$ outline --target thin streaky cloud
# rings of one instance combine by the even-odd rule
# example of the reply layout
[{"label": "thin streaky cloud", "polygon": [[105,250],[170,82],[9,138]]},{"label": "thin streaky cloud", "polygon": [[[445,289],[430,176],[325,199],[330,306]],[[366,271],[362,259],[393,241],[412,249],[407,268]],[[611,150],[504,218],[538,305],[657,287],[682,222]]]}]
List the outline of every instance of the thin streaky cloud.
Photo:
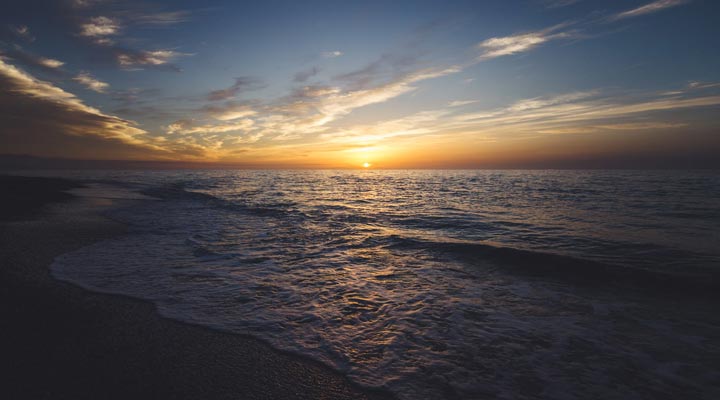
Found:
[{"label": "thin streaky cloud", "polygon": [[242,119],[242,120],[226,123],[210,125],[201,125],[197,126],[191,121],[178,121],[168,126],[166,130],[169,134],[187,134],[210,133],[222,133],[246,130],[250,128],[254,125],[254,121],[250,119]]},{"label": "thin streaky cloud", "polygon": [[80,36],[88,37],[92,38],[110,36],[119,34],[122,27],[118,21],[104,16],[91,17],[87,22],[80,25]]},{"label": "thin streaky cloud", "polygon": [[42,57],[39,59],[39,63],[44,66],[48,68],[58,68],[62,67],[65,63],[61,61],[54,59],[46,58]]},{"label": "thin streaky cloud", "polygon": [[[168,49],[160,49],[158,50],[147,50],[143,51],[123,50],[118,50],[116,54],[117,63],[122,67],[127,68],[141,66],[157,66],[170,65],[168,64],[177,58],[194,55],[190,53],[183,53]],[[179,71],[179,68],[175,67],[174,69]]]},{"label": "thin streaky cloud", "polygon": [[471,104],[476,103],[479,101],[477,100],[459,100],[455,101],[452,101],[448,103],[448,106],[451,107],[459,107]]},{"label": "thin streaky cloud", "polygon": [[344,55],[343,51],[335,50],[333,51],[327,51],[322,53],[322,56],[325,58],[335,58]]},{"label": "thin streaky cloud", "polygon": [[583,0],[545,0],[541,2],[545,7],[551,9],[564,7],[572,5],[581,1]]},{"label": "thin streaky cloud", "polygon": [[258,113],[250,104],[244,103],[239,104],[231,102],[229,102],[223,105],[211,105],[203,107],[202,111],[206,113],[211,117],[217,120],[226,121],[235,120],[241,118],[246,118],[257,114]]},{"label": "thin streaky cloud", "polygon": [[88,89],[100,93],[104,93],[108,89],[110,85],[95,78],[87,72],[82,72],[72,79],[79,83]]},{"label": "thin streaky cloud", "polygon": [[4,53],[0,51],[0,55],[4,54],[9,57],[27,66],[38,67],[46,72],[49,72],[55,74],[61,74],[62,72],[61,67],[66,63],[56,59],[40,56],[25,50],[19,46],[14,46],[14,48]]},{"label": "thin streaky cloud", "polygon": [[623,12],[619,13],[612,18],[615,20],[640,16],[657,12],[664,10],[668,8],[674,7],[685,4],[690,2],[690,0],[660,0]]},{"label": "thin streaky cloud", "polygon": [[502,37],[494,37],[480,42],[477,46],[483,53],[475,60],[482,61],[504,56],[517,54],[529,51],[549,41],[573,37],[571,32],[557,31],[568,25],[562,24],[540,31],[518,34]]},{"label": "thin streaky cloud", "polygon": [[137,24],[162,26],[178,24],[190,20],[191,13],[189,11],[175,11],[151,13],[134,16],[132,23]]},{"label": "thin streaky cloud", "polygon": [[536,134],[573,134],[608,131],[631,131],[659,129],[669,129],[687,126],[686,122],[654,120],[657,111],[720,106],[720,96],[709,96],[667,99],[650,94],[645,98],[630,102],[622,95],[600,98],[601,91],[591,91],[520,100],[504,108],[463,113],[457,113],[451,108],[423,111],[397,119],[377,122],[369,125],[356,125],[328,134],[321,135],[322,139],[338,143],[362,145],[378,145],[388,140],[401,137],[410,138],[420,136],[440,138],[444,136],[453,137],[463,133],[480,137],[508,137],[519,135],[526,137]]},{"label": "thin streaky cloud", "polygon": [[102,0],[73,0],[70,2],[73,7],[80,8],[85,8],[90,7],[96,4],[102,3],[104,1]]},{"label": "thin streaky cloud", "polygon": [[321,70],[321,68],[316,66],[314,66],[310,68],[296,73],[293,79],[294,82],[304,82],[313,77],[317,75]]},{"label": "thin streaky cloud", "polygon": [[35,37],[31,33],[28,26],[24,25],[10,25],[10,30],[14,35],[28,42],[31,42],[35,41]]},{"label": "thin streaky cloud", "polygon": [[720,83],[714,82],[708,82],[690,81],[687,86],[688,88],[693,89],[706,89],[711,88],[720,87]]},{"label": "thin streaky cloud", "polygon": [[243,92],[253,90],[259,89],[264,86],[262,82],[255,78],[251,77],[237,77],[233,85],[224,89],[214,90],[207,94],[207,99],[210,101],[218,101],[231,99]]}]

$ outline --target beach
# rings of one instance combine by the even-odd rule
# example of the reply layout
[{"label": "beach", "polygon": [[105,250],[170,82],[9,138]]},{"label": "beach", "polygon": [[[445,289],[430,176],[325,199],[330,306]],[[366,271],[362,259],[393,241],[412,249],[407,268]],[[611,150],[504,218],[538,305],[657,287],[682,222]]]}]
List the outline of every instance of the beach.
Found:
[{"label": "beach", "polygon": [[118,204],[113,200],[74,197],[62,191],[79,185],[69,181],[50,179],[0,177],[0,189],[14,194],[4,196],[2,219],[0,226],[0,333],[0,370],[4,371],[0,396],[9,399],[125,399],[162,398],[185,399],[391,399],[389,394],[366,390],[352,383],[341,374],[313,360],[276,350],[263,342],[248,336],[224,333],[159,317],[153,304],[129,298],[90,292],[52,278],[48,268],[56,256],[124,233],[125,227],[102,216],[102,212]]}]

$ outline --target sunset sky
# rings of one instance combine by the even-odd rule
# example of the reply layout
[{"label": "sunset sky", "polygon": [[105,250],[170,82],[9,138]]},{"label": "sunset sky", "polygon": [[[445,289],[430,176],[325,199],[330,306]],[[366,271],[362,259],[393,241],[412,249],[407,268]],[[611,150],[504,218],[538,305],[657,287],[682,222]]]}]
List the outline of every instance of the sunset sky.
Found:
[{"label": "sunset sky", "polygon": [[720,1],[682,0],[354,1],[202,1],[145,1],[97,0],[15,1],[3,2],[0,14],[0,154],[95,160],[161,160],[259,167],[330,167],[415,168],[643,166],[720,166]]}]

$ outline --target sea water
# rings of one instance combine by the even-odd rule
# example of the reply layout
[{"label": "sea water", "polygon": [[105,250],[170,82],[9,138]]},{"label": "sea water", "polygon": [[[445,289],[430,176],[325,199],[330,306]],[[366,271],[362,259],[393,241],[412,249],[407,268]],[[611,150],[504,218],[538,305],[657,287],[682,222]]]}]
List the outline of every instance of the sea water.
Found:
[{"label": "sea water", "polygon": [[[256,336],[279,348],[315,358],[341,371],[361,385],[386,388],[402,399],[483,398],[715,398],[720,377],[720,319],[712,286],[720,274],[720,173],[671,171],[263,171],[233,171],[120,171],[67,173],[95,187],[119,187],[154,198],[114,210],[109,216],[128,225],[128,233],[58,257],[52,267],[53,275],[95,291],[124,294],[152,301],[164,316],[225,331]],[[681,288],[687,282],[699,282],[699,293]]]}]

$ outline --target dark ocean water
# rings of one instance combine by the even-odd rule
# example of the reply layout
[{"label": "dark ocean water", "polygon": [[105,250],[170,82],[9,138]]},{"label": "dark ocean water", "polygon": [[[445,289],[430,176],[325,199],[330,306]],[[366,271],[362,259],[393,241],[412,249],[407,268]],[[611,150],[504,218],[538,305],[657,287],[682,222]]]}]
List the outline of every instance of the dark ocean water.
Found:
[{"label": "dark ocean water", "polygon": [[720,324],[714,287],[720,275],[720,172],[627,171],[180,171],[68,173],[90,183],[93,195],[117,196],[116,187],[156,198],[113,211],[110,216],[130,225],[129,234],[60,256],[52,267],[55,276],[94,290],[129,295],[153,301],[164,316],[219,329],[261,337],[277,347],[316,358],[340,370],[362,385],[386,387],[402,398],[717,398],[720,375]]}]

